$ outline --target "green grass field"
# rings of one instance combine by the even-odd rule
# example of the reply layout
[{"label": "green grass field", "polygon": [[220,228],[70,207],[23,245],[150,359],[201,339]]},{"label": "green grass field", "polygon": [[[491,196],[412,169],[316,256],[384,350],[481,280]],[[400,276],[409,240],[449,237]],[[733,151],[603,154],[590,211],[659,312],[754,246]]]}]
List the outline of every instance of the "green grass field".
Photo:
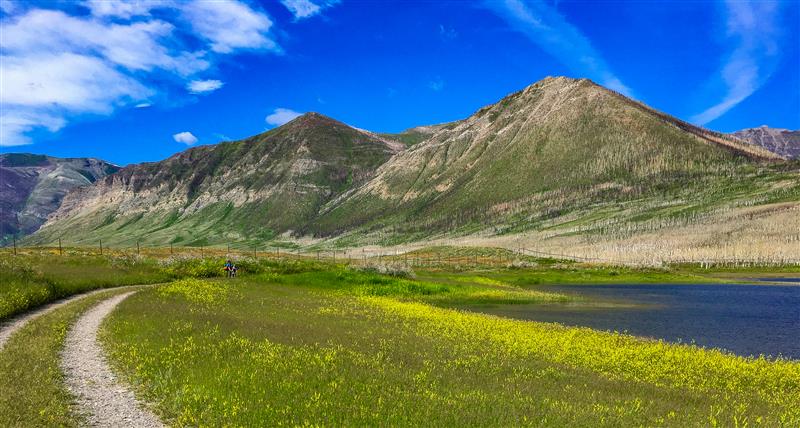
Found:
[{"label": "green grass field", "polygon": [[116,368],[149,401],[154,403],[161,417],[178,426],[312,425],[322,421],[332,425],[508,426],[513,425],[576,426],[696,426],[795,425],[800,422],[800,363],[749,359],[683,345],[673,345],[587,329],[505,319],[433,306],[449,299],[425,287],[411,291],[394,277],[365,290],[363,277],[337,279],[338,272],[320,271],[224,280],[191,280],[145,291],[123,303],[102,334]]},{"label": "green grass field", "polygon": [[64,256],[47,252],[38,251],[16,256],[6,253],[0,254],[0,321],[14,315],[71,295],[95,289],[126,285],[147,284],[169,281],[173,276],[158,265],[154,259],[119,254],[102,257],[82,251],[74,251]]},{"label": "green grass field", "polygon": [[[142,291],[126,300],[105,322],[99,334],[115,370],[132,386],[140,399],[152,404],[164,422],[173,426],[283,426],[287,425],[480,426],[538,425],[542,426],[798,426],[800,418],[800,362],[746,358],[685,345],[674,345],[620,334],[491,316],[468,311],[471,305],[562,303],[574,298],[535,289],[539,283],[579,283],[702,282],[709,271],[688,267],[681,270],[616,268],[546,260],[524,260],[526,269],[492,262],[490,249],[478,253],[478,265],[468,269],[461,264],[437,265],[415,272],[390,259],[387,265],[348,266],[309,259],[239,258],[240,278],[220,278],[223,253],[200,258],[152,253],[121,265],[122,254],[101,257],[75,251],[63,256],[30,254],[18,259],[31,266],[29,275],[47,284],[60,284],[62,294],[109,286],[114,283],[174,280]],[[83,421],[70,407],[72,398],[64,387],[57,360],[68,328],[91,305],[115,290],[67,305],[33,322],[14,335],[0,356],[0,419],[16,426],[77,426]]]},{"label": "green grass field", "polygon": [[71,411],[72,398],[64,386],[63,377],[59,367],[59,358],[68,329],[82,313],[93,305],[120,292],[113,289],[86,298],[62,308],[56,310],[28,324],[13,336],[0,353],[0,420],[3,426],[24,427],[41,427],[50,426],[73,427],[81,426],[82,418]]}]

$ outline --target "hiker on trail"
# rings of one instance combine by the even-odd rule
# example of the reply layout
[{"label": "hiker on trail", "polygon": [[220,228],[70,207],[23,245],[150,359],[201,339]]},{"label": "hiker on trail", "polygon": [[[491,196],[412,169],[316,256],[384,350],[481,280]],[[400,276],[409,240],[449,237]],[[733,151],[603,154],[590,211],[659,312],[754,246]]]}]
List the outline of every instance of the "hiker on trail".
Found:
[{"label": "hiker on trail", "polygon": [[228,277],[231,277],[233,272],[234,265],[232,264],[231,260],[227,260],[225,264],[223,269]]}]

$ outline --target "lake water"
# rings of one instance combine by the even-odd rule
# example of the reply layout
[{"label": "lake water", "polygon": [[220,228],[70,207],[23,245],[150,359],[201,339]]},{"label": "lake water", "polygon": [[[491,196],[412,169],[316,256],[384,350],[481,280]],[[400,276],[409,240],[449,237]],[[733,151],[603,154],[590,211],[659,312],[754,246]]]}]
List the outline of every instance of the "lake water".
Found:
[{"label": "lake water", "polygon": [[587,297],[588,302],[577,304],[519,305],[488,306],[477,309],[482,312],[522,319],[562,323],[566,325],[584,326],[602,330],[626,332],[633,335],[664,339],[673,342],[694,343],[701,346],[719,348],[744,356],[763,354],[769,356],[781,355],[785,358],[800,359],[800,286],[734,285],[603,285],[581,286],[536,286],[537,289]]}]

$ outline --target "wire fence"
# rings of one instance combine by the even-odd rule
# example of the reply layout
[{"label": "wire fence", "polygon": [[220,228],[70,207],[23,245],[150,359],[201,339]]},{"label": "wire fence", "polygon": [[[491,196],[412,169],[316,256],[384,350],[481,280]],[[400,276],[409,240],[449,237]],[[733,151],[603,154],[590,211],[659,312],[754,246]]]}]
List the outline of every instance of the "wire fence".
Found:
[{"label": "wire fence", "polygon": [[55,245],[35,247],[21,246],[14,239],[11,249],[12,254],[38,252],[62,255],[71,252],[95,255],[117,254],[162,257],[178,256],[199,257],[251,257],[255,258],[313,260],[323,262],[353,265],[388,264],[422,268],[466,268],[506,266],[533,267],[544,259],[557,262],[573,262],[591,264],[634,267],[653,266],[694,266],[702,268],[737,267],[800,267],[800,253],[795,257],[765,257],[671,258],[667,260],[635,261],[618,258],[598,257],[562,253],[522,247],[512,248],[499,248],[464,246],[424,247],[398,249],[382,247],[331,249],[320,249],[258,244],[248,241],[233,241],[229,244],[206,246],[177,246],[173,244],[166,246],[145,246],[138,240],[127,245],[105,246],[100,239],[95,246],[65,246],[59,238]]}]

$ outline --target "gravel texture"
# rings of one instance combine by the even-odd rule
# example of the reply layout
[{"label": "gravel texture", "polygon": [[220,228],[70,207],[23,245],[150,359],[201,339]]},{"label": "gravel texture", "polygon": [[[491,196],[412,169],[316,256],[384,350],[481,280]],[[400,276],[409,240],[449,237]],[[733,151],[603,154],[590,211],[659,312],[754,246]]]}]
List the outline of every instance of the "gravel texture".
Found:
[{"label": "gravel texture", "polygon": [[132,291],[109,298],[86,312],[69,331],[66,340],[61,363],[68,389],[77,397],[76,403],[78,412],[85,416],[89,426],[98,427],[139,427],[146,428],[163,426],[159,419],[137,401],[132,391],[119,383],[108,365],[103,351],[97,340],[97,332],[102,322],[114,309],[118,304],[136,292]]},{"label": "gravel texture", "polygon": [[78,300],[106,290],[101,289],[77,295],[72,296],[63,300],[54,303],[48,304],[13,318],[6,322],[0,324],[0,352],[3,349],[7,341],[20,329],[30,322],[39,317]]}]

